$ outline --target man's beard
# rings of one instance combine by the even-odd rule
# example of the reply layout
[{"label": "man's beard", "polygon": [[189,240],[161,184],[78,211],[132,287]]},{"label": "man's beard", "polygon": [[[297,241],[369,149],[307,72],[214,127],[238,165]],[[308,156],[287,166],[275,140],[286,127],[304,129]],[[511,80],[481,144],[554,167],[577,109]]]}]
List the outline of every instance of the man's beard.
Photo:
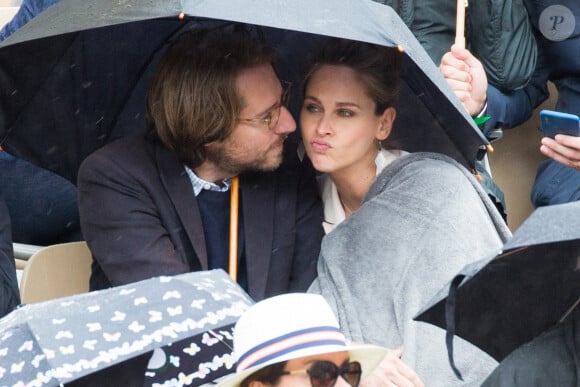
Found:
[{"label": "man's beard", "polygon": [[223,143],[217,146],[207,150],[206,156],[206,160],[210,162],[223,171],[232,176],[236,176],[244,172],[257,171],[273,171],[282,163],[282,152],[274,156],[272,149],[268,149],[268,151],[263,153],[252,160],[240,160],[241,157],[230,150]]}]

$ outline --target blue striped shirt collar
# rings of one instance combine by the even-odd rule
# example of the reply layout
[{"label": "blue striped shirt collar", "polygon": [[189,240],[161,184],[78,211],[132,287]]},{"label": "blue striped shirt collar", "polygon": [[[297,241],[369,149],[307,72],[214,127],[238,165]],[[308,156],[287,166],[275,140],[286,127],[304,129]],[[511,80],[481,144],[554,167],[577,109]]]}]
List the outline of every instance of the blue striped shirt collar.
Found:
[{"label": "blue striped shirt collar", "polygon": [[194,194],[197,197],[202,190],[205,190],[221,192],[225,192],[229,190],[231,185],[231,179],[229,178],[222,180],[222,186],[212,182],[209,182],[199,177],[188,167],[184,166],[186,172],[191,182],[193,188]]}]

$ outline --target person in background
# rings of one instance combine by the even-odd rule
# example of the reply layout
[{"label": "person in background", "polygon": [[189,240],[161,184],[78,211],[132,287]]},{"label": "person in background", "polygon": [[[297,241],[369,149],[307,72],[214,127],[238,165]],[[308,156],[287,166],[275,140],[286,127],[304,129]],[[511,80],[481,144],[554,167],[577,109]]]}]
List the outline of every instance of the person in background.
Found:
[{"label": "person in background", "polygon": [[240,198],[238,237],[238,281],[255,300],[290,291],[305,291],[316,275],[316,263],[323,233],[321,225],[322,212],[312,165],[298,161],[296,149],[288,149],[284,163],[285,138],[296,129],[295,121],[284,105],[290,89],[283,87],[272,66],[273,52],[269,47],[257,43],[245,33],[211,29],[185,32],[168,48],[155,71],[147,97],[148,133],[123,138],[94,152],[81,165],[78,177],[80,215],[82,230],[94,258],[90,286],[92,290],[125,284],[160,275],[172,275],[192,271],[219,268],[228,270],[230,203],[232,177],[239,176]]},{"label": "person in background", "polygon": [[[12,221],[12,241],[19,243],[38,245],[47,245],[82,240],[77,203],[77,190],[73,183],[52,172],[37,166],[23,159],[18,158],[0,149],[0,195],[4,196]],[[12,20],[2,27],[0,31],[0,41],[4,40],[43,10],[57,2],[59,0],[24,0]]]},{"label": "person in background", "polygon": [[236,373],[222,380],[217,386],[224,387],[308,386],[317,387],[366,386],[370,387],[393,386],[423,386],[422,382],[415,373],[399,359],[400,350],[388,350],[379,346],[347,343],[344,335],[341,331],[335,316],[322,296],[310,294],[292,293],[269,298],[250,307],[237,322],[234,332],[234,355],[237,361]]},{"label": "person in background", "polygon": [[0,31],[0,41],[6,40],[10,35],[45,9],[58,2],[60,0],[23,0],[19,7],[18,11],[10,21],[4,25]]},{"label": "person in background", "polygon": [[[517,89],[526,85],[533,73],[536,61],[537,48],[531,24],[524,4],[527,0],[501,0],[492,2],[486,1],[465,1],[465,44],[478,58],[484,58],[483,65],[491,85],[500,90],[508,91]],[[444,54],[448,52],[455,39],[456,33],[456,18],[458,2],[454,0],[372,0],[376,2],[391,6],[399,15],[429,55],[435,64],[439,65]]]},{"label": "person in background", "polygon": [[580,381],[580,330],[580,307],[576,306],[564,319],[541,335],[518,348],[505,358],[484,382],[482,387],[536,387],[549,386],[574,387],[579,385]]},{"label": "person in background", "polygon": [[[465,18],[465,44],[477,57],[482,58],[484,70],[490,83],[490,88],[508,92],[524,87],[528,82],[535,68],[537,48],[528,15],[524,5],[524,0],[502,0],[500,1],[466,1]],[[400,16],[437,66],[441,63],[442,57],[450,48],[454,42],[456,33],[456,17],[458,2],[454,0],[373,0],[377,2],[391,6]],[[492,178],[486,159],[476,160],[475,167],[481,178],[481,183],[488,194],[504,217],[507,218],[507,210],[503,191]],[[500,138],[503,134],[500,130],[484,130],[485,127],[479,126],[490,141]]]},{"label": "person in background", "polygon": [[17,307],[20,303],[20,298],[13,252],[11,234],[10,217],[4,201],[0,195],[0,318],[7,314]]},{"label": "person in background", "polygon": [[318,266],[318,276],[308,291],[323,295],[332,307],[345,334],[353,340],[393,348],[404,346],[402,359],[431,386],[478,385],[497,364],[491,357],[467,342],[458,342],[454,352],[465,379],[459,382],[448,364],[444,330],[412,319],[422,307],[467,264],[497,252],[511,235],[495,206],[469,171],[445,155],[429,153],[407,153],[389,142],[389,135],[396,116],[396,103],[400,82],[400,53],[395,49],[331,38],[314,51],[312,63],[304,81],[304,101],[300,117],[301,132],[306,152],[315,169],[323,173],[321,184],[327,235],[323,239]]},{"label": "person in background", "polygon": [[[471,114],[483,112],[492,118],[486,123],[486,132],[496,128],[511,128],[521,124],[530,118],[535,109],[549,97],[548,82],[553,82],[558,93],[558,97],[555,110],[580,115],[580,62],[577,57],[580,50],[580,3],[573,0],[555,1],[526,0],[525,4],[529,13],[538,45],[538,55],[537,64],[533,75],[526,87],[511,92],[503,93],[488,87],[481,62],[469,51],[455,47],[443,57],[440,70],[460,99]],[[555,139],[545,137],[541,139],[540,151],[550,159],[542,162],[539,166],[531,195],[531,200],[535,207],[580,200],[580,138],[558,134]]]},{"label": "person in background", "polygon": [[77,202],[77,189],[73,184],[64,178],[54,173],[39,167],[25,160],[17,158],[0,149],[0,195],[4,196],[12,221],[12,238],[14,242],[41,246],[82,240]]}]

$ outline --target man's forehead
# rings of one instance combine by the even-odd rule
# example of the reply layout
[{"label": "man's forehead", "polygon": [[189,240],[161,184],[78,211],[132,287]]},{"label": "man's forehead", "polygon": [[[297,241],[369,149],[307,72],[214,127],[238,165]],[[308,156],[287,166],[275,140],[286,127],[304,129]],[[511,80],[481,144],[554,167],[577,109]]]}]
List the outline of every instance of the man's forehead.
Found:
[{"label": "man's forehead", "polygon": [[[266,109],[270,106],[278,102],[282,88],[281,83],[276,74],[271,64],[266,64],[241,70],[236,79],[236,91],[240,98],[242,104],[241,106],[242,110],[251,104],[262,105],[261,107]],[[255,107],[260,108],[260,106]]]},{"label": "man's forehead", "polygon": [[280,82],[276,74],[272,65],[268,64],[263,64],[243,69],[239,72],[236,78],[236,86],[241,89],[247,86],[255,86],[256,81],[261,81],[260,83],[266,82],[270,83],[274,83],[280,85]]}]

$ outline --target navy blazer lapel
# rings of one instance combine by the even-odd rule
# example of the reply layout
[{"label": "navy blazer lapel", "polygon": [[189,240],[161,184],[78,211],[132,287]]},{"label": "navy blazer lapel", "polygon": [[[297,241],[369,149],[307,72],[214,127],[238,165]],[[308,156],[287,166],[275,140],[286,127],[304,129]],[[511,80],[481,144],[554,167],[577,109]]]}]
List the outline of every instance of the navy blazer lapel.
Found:
[{"label": "navy blazer lapel", "polygon": [[203,270],[208,270],[208,261],[203,226],[200,213],[197,202],[194,195],[192,185],[183,166],[171,152],[160,146],[156,146],[156,153],[157,163],[161,179],[183,225],[191,242]]},{"label": "navy blazer lapel", "polygon": [[[245,239],[245,247],[249,294],[260,299],[265,296],[272,250],[274,223],[274,207],[275,199],[274,184],[264,184],[258,179],[246,179],[242,176],[240,180],[241,202],[243,216]],[[268,174],[265,178],[274,178],[273,174]]]}]

